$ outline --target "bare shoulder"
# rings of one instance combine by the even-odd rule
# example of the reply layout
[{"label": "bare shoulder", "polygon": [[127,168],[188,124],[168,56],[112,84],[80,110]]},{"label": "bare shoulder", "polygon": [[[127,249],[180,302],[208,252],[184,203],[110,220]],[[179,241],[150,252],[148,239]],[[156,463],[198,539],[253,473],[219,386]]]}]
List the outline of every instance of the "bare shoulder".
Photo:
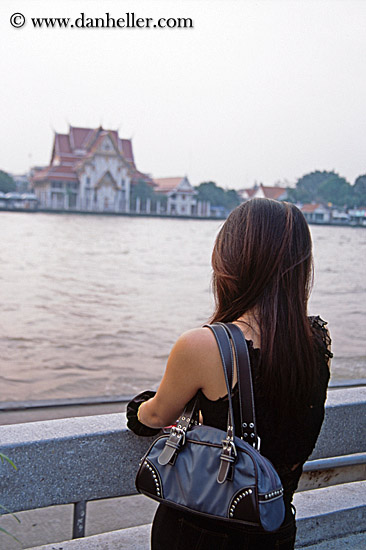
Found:
[{"label": "bare shoulder", "polygon": [[205,355],[208,353],[216,351],[216,347],[215,340],[214,336],[209,328],[205,327],[200,327],[184,332],[178,339],[175,346],[179,347],[180,350],[188,353],[201,355]]},{"label": "bare shoulder", "polygon": [[199,370],[201,374],[212,368],[213,364],[218,363],[220,364],[220,357],[215,338],[210,329],[203,327],[205,328],[196,328],[183,333],[178,339],[172,350],[172,354],[175,359],[189,366],[190,371],[197,369]]},{"label": "bare shoulder", "polygon": [[190,330],[182,334],[178,339],[172,351],[170,358],[176,370],[180,373],[184,371],[186,377],[193,381],[197,389],[200,387],[209,398],[215,399],[225,394],[226,387],[224,375],[221,362],[220,354],[215,337],[209,328],[203,327]]}]

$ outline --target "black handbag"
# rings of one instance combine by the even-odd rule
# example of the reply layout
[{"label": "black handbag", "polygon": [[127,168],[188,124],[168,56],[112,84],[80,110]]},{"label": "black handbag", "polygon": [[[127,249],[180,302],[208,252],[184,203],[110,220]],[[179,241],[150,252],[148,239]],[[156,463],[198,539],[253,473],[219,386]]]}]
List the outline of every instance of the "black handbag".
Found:
[{"label": "black handbag", "polygon": [[[219,348],[228,392],[228,412],[227,431],[204,425],[197,425],[197,396],[189,402],[177,423],[170,431],[155,440],[141,461],[136,478],[136,487],[139,492],[168,505],[205,516],[252,526],[260,526],[266,531],[272,532],[278,529],[284,520],[285,510],[282,485],[279,477],[271,462],[259,453],[260,440],[257,434],[249,355],[245,339],[240,328],[233,324],[219,323],[207,326],[214,334]],[[241,425],[241,437],[235,436],[234,418],[231,394],[233,370],[233,348],[235,354],[238,377],[238,383]]]}]

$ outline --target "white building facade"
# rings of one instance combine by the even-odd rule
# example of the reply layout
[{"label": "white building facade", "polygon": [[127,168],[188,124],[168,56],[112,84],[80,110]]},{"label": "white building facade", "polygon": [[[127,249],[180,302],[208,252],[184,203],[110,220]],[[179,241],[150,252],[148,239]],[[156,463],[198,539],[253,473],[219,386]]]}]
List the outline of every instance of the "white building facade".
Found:
[{"label": "white building facade", "polygon": [[79,187],[79,194],[77,200],[77,208],[84,211],[129,212],[129,202],[131,182],[131,175],[128,165],[112,140],[110,135],[104,135],[93,152],[84,159],[77,165],[76,170],[80,184]]},{"label": "white building facade", "polygon": [[167,215],[209,217],[210,215],[210,203],[207,201],[198,201],[196,197],[197,192],[191,184],[186,176],[184,177],[160,178],[153,180],[155,193],[165,195],[167,199],[166,213]]}]

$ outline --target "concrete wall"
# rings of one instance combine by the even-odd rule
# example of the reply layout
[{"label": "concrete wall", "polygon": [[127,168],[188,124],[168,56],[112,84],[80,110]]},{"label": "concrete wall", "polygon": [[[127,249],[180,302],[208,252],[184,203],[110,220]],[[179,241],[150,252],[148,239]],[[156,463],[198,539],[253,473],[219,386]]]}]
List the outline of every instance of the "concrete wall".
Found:
[{"label": "concrete wall", "polygon": [[[18,471],[14,471],[7,463],[0,464],[0,502],[11,511],[27,510],[45,506],[135,494],[134,480],[139,460],[152,440],[138,437],[126,429],[125,415],[121,413],[98,416],[46,421],[6,426],[0,426],[0,452],[10,457],[18,467]],[[366,388],[330,390],[327,403],[325,421],[312,459],[365,452],[366,437],[364,420],[366,409]],[[365,464],[365,456],[361,457],[361,463]]]}]

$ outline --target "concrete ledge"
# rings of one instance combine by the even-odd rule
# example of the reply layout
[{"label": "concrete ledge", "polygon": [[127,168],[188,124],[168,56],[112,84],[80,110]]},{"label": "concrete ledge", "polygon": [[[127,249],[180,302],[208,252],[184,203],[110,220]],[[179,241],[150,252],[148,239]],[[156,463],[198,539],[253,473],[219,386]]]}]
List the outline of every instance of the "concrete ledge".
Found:
[{"label": "concrete ledge", "polygon": [[[6,464],[0,464],[0,493],[2,497],[2,504],[14,512],[55,505],[135,494],[134,478],[137,470],[139,460],[151,442],[152,438],[139,438],[126,429],[126,421],[124,413],[37,422],[5,426],[0,426],[0,451],[11,458],[18,467],[16,472]],[[366,408],[366,387],[334,390],[329,391],[325,419],[317,444],[311,459],[324,458],[363,452],[366,439],[366,428],[364,420]]]},{"label": "concrete ledge", "polygon": [[12,459],[18,468],[17,472],[7,464],[0,464],[0,493],[2,497],[1,503],[13,512],[60,504],[136,494],[134,480],[140,458],[154,438],[139,438],[126,429],[125,413],[83,417],[5,426],[0,426],[0,446],[1,452]]},{"label": "concrete ledge", "polygon": [[366,479],[366,453],[358,453],[351,455],[346,455],[309,461],[305,463],[303,471],[299,484],[298,491],[303,491],[356,481],[361,481]]},{"label": "concrete ledge", "polygon": [[[136,494],[134,479],[139,460],[151,442],[152,438],[139,438],[127,430],[125,415],[120,413],[97,416],[74,418],[5,426],[0,426],[0,451],[11,458],[18,467],[17,472],[6,463],[0,465],[0,485],[1,503],[14,512],[18,512],[56,505],[75,503]],[[299,543],[303,547],[325,539],[333,540],[337,537],[366,530],[366,500],[364,495],[365,483],[359,480],[365,469],[365,456],[366,428],[364,420],[366,409],[366,387],[331,390],[328,395],[325,419],[316,447],[305,469],[306,492],[295,495],[295,503],[298,508]],[[95,549],[139,548],[143,550],[149,547],[147,534],[149,527],[144,526],[109,533],[40,547],[49,550],[58,550],[75,548],[94,549],[89,543],[98,544]],[[320,485],[343,482],[343,485],[313,490]],[[150,520],[147,516],[143,516],[140,524]],[[82,517],[74,516],[74,522],[82,521]],[[64,530],[60,537],[67,538]],[[35,539],[32,544],[40,543]]]},{"label": "concrete ledge", "polygon": [[331,540],[341,536],[366,531],[366,480],[329,487],[294,494],[294,503],[297,510],[297,547],[305,547],[326,540]]},{"label": "concrete ledge", "polygon": [[[90,545],[87,550],[108,550],[130,548],[133,550],[149,550],[150,546],[146,546],[146,540],[148,545],[149,534],[148,525],[144,526],[147,532],[138,533],[132,529],[127,530],[131,532],[127,535],[130,540],[123,542],[123,534],[120,530],[109,534],[118,536],[121,546],[114,546],[113,538],[107,539],[103,542],[98,536],[93,537],[89,537]],[[366,533],[358,533],[360,534],[346,536],[306,547],[306,550],[360,550],[366,547]],[[82,550],[82,546],[75,546],[80,541],[72,541],[53,545],[39,546],[29,549],[32,550]],[[133,539],[140,536],[145,537],[145,541],[137,541],[140,546],[127,546],[124,544],[133,544]]]},{"label": "concrete ledge", "polygon": [[[116,550],[120,549],[143,550],[149,550],[150,526],[146,524],[143,531],[141,527],[128,529],[129,533],[118,531],[109,534],[112,536],[103,540],[104,535],[91,537],[87,538],[89,543],[88,550]],[[326,541],[306,547],[306,550],[360,550],[366,548],[366,532]],[[79,544],[83,541],[71,541],[69,542],[35,547],[28,550],[81,550],[84,548]],[[133,529],[141,529],[140,533]],[[114,534],[116,536],[118,547],[116,544]],[[134,539],[139,546],[134,545]],[[125,533],[126,539],[122,540]]]},{"label": "concrete ledge", "polygon": [[107,533],[59,543],[51,544],[35,547],[28,550],[124,550],[150,550],[150,540],[151,524],[114,531]]},{"label": "concrete ledge", "polygon": [[328,394],[326,403],[325,418],[316,446],[309,460],[358,453],[366,450],[366,423],[364,422],[366,405],[366,387],[355,387],[357,388],[339,389],[332,389]]},{"label": "concrete ledge", "polygon": [[[360,540],[366,538],[366,482],[362,481],[295,494],[294,502],[297,509],[297,537],[296,548],[308,548],[310,544],[316,550],[318,544],[326,541],[329,549],[342,548],[344,546],[337,546],[337,540],[341,534],[343,538],[349,534],[351,539],[355,540],[355,533],[363,532],[362,536],[356,537]],[[151,525],[142,525],[142,526],[125,529],[66,542],[46,545],[34,548],[31,550],[110,550],[127,549],[150,550],[150,533]],[[354,550],[361,547],[356,546],[350,547]],[[323,545],[324,549],[328,548]]]}]

